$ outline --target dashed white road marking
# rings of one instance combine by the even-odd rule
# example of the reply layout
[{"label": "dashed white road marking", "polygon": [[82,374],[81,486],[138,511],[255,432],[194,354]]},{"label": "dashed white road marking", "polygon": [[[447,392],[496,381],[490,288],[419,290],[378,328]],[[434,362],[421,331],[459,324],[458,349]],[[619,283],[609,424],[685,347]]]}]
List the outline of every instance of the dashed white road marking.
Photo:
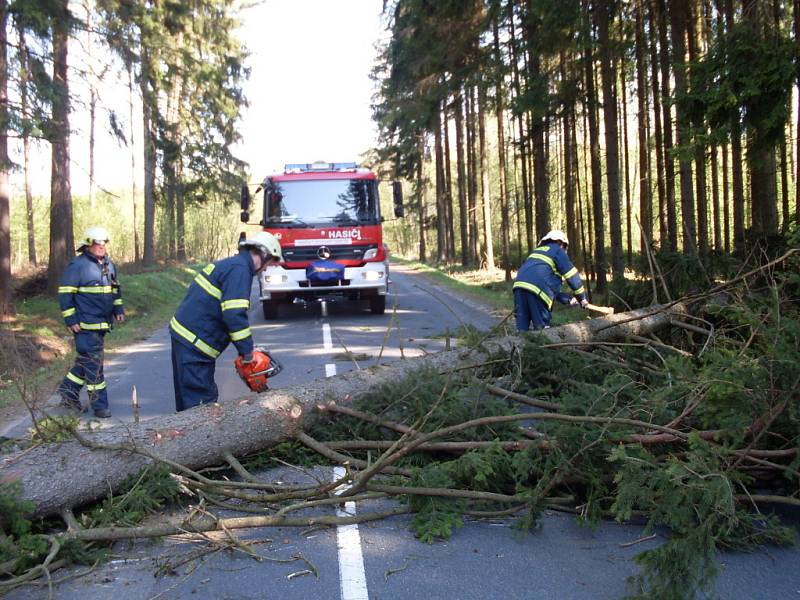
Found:
[{"label": "dashed white road marking", "polygon": [[[366,576],[359,532],[357,524],[337,526],[337,542],[340,577],[341,600],[369,600],[367,588]],[[339,506],[336,510],[337,517],[356,515],[356,502],[346,502],[343,507]],[[322,327],[324,349],[328,353],[333,349],[330,326],[327,322]],[[333,472],[334,481],[342,478],[347,471],[342,467],[334,467]],[[336,366],[333,362],[325,365],[326,378],[336,374]],[[339,493],[347,489],[345,486]]]},{"label": "dashed white road marking", "polygon": [[[337,529],[337,541],[340,576],[340,588],[342,600],[369,600],[363,557],[359,533],[357,524],[339,525]],[[346,502],[343,507],[337,507],[336,513],[338,517],[352,516],[356,515],[356,502]],[[343,467],[334,467],[333,474],[334,480],[339,479],[345,475],[346,471]]]}]

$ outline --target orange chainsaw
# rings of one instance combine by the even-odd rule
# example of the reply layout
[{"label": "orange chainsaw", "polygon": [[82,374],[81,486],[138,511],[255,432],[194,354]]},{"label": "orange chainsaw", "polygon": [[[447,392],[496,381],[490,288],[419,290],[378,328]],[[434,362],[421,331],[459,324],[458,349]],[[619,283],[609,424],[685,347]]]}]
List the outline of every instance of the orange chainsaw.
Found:
[{"label": "orange chainsaw", "polygon": [[268,379],[280,373],[283,367],[276,359],[272,357],[267,349],[258,346],[253,349],[252,360],[248,362],[244,361],[243,356],[238,356],[235,361],[235,368],[238,374],[245,383],[252,391],[260,393],[268,390]]}]

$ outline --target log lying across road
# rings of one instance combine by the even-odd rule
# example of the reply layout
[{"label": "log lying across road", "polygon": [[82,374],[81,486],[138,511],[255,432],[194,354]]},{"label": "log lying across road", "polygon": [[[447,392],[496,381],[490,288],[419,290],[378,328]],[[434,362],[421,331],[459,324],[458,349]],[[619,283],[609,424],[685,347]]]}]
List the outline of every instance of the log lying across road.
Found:
[{"label": "log lying across road", "polygon": [[[291,438],[313,418],[316,406],[332,401],[347,405],[356,396],[376,385],[398,381],[427,367],[445,371],[483,362],[485,355],[476,351],[454,350],[355,371],[290,389],[272,390],[260,395],[252,394],[134,425],[122,425],[83,434],[92,445],[134,447],[145,452],[194,469],[224,463],[226,455],[243,456],[275,445]],[[36,516],[47,516],[91,502],[117,489],[123,480],[154,461],[150,456],[125,450],[95,449],[74,440],[68,442],[44,444],[0,459],[0,483],[19,481],[22,485],[23,498],[34,503]],[[573,343],[622,340],[628,336],[640,336],[659,329],[685,314],[686,305],[676,304],[669,307],[652,307],[547,329],[542,333],[554,343],[563,342]],[[520,342],[520,338],[514,336],[487,341],[486,346],[510,352]]]}]

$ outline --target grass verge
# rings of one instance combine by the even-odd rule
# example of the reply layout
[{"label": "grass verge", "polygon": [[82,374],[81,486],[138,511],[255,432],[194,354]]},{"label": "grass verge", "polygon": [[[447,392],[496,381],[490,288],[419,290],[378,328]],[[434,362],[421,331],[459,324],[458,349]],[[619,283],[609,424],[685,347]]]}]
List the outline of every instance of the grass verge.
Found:
[{"label": "grass verge", "polygon": [[[74,356],[70,334],[64,325],[56,297],[46,295],[37,295],[16,302],[17,314],[13,320],[3,324],[2,343],[0,349],[0,409],[21,405],[23,398],[38,399],[49,394],[66,371]],[[126,311],[126,321],[116,327],[106,338],[106,348],[108,352],[145,338],[168,321],[197,271],[190,266],[174,266],[126,274],[124,269],[121,276],[122,293]]]}]

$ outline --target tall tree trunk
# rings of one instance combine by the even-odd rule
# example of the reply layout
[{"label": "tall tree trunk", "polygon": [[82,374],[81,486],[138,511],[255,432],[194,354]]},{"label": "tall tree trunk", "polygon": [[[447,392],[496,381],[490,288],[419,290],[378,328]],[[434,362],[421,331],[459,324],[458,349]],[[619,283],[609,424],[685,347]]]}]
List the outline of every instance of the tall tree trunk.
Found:
[{"label": "tall tree trunk", "polygon": [[446,258],[447,262],[454,262],[456,254],[455,247],[455,227],[453,193],[452,176],[452,169],[450,136],[449,134],[450,128],[447,105],[445,105],[443,113],[444,143],[444,168],[445,200],[444,207],[445,211],[446,237]]},{"label": "tall tree trunk", "polygon": [[446,190],[444,164],[442,137],[442,115],[440,111],[437,111],[434,133],[435,141],[435,176],[436,188],[437,210],[436,220],[437,226],[437,258],[439,263],[445,263],[447,260],[447,244],[446,219],[447,211],[445,207],[446,199]]},{"label": "tall tree trunk", "polygon": [[485,89],[481,84],[478,90],[479,95],[478,102],[479,143],[480,171],[482,198],[485,257],[486,269],[492,273],[495,269],[492,226],[492,210],[490,197],[487,148],[484,107],[486,103]]},{"label": "tall tree trunk", "polygon": [[155,178],[157,165],[156,146],[156,136],[155,132],[158,96],[156,85],[154,69],[155,61],[149,49],[143,47],[141,63],[141,79],[140,83],[142,94],[143,124],[143,136],[144,194],[144,241],[143,262],[146,267],[155,264]]},{"label": "tall tree trunk", "polygon": [[658,28],[660,55],[661,79],[661,103],[663,115],[662,124],[664,139],[664,150],[665,178],[667,202],[667,217],[668,249],[672,252],[677,252],[678,242],[678,237],[675,190],[675,180],[674,159],[672,155],[673,143],[673,132],[670,87],[670,58],[669,43],[667,35],[667,12],[665,0],[654,0],[657,10],[655,14]]},{"label": "tall tree trunk", "polygon": [[28,109],[28,99],[29,71],[30,67],[27,44],[23,28],[19,28],[18,33],[19,45],[20,77],[20,104],[23,121],[21,134],[23,143],[23,166],[24,188],[26,207],[26,220],[28,244],[28,259],[31,266],[37,267],[36,238],[33,201],[30,177],[30,129]]},{"label": "tall tree trunk", "polygon": [[647,244],[653,244],[652,211],[652,200],[650,184],[651,171],[648,144],[649,115],[647,99],[645,52],[644,43],[644,22],[641,0],[638,0],[635,10],[635,53],[637,84],[637,105],[639,176],[639,191],[640,219],[642,234],[640,238],[640,250],[643,255],[647,253]]},{"label": "tall tree trunk", "polygon": [[[736,251],[743,251],[745,239],[745,220],[744,216],[745,210],[742,151],[741,146],[741,125],[738,118],[734,118],[731,124],[731,161],[733,192],[733,246]],[[726,31],[730,32],[734,25],[734,13],[732,0],[722,0]]]},{"label": "tall tree trunk", "polygon": [[782,217],[781,226],[782,231],[786,231],[791,221],[789,191],[789,171],[787,153],[787,148],[785,132],[782,132],[780,144],[780,157],[781,189]]},{"label": "tall tree trunk", "polygon": [[624,52],[620,57],[619,81],[621,86],[621,104],[622,108],[621,125],[623,134],[622,139],[623,163],[625,198],[626,226],[626,238],[627,260],[629,264],[632,263],[632,226],[633,216],[630,183],[629,145],[627,103],[627,93]]},{"label": "tall tree trunk", "polygon": [[723,220],[724,250],[727,254],[731,252],[730,221],[730,205],[729,182],[728,149],[727,144],[723,144],[722,150],[723,193],[722,204]]},{"label": "tall tree trunk", "polygon": [[477,221],[478,213],[477,204],[478,184],[476,141],[477,136],[475,131],[476,119],[475,101],[472,86],[467,86],[466,91],[466,123],[467,169],[467,180],[468,232],[469,265],[476,265],[478,254],[478,242],[479,238]]},{"label": "tall tree trunk", "polygon": [[[652,2],[648,2],[648,18],[650,33],[650,42],[648,46],[650,57],[651,79],[653,102],[653,111],[656,159],[655,180],[657,187],[658,200],[659,244],[663,248],[668,246],[668,232],[666,186],[666,173],[664,155],[664,145],[662,130],[662,114],[659,80],[659,64],[656,41],[657,37],[655,33],[657,28],[655,10]],[[643,3],[648,0],[638,0],[640,9],[643,10]]]},{"label": "tall tree trunk", "polygon": [[[697,218],[697,238],[701,257],[707,257],[710,251],[709,236],[706,182],[706,150],[702,139],[706,133],[705,119],[700,113],[694,120],[695,139],[693,140],[695,165],[696,208]],[[702,27],[701,22],[702,17],[699,6],[697,14],[693,14],[689,6],[686,25],[688,44],[689,58],[692,63],[699,61],[702,54],[700,35],[698,30]],[[697,138],[700,131],[700,139]]]},{"label": "tall tree trunk", "polygon": [[615,89],[615,76],[609,28],[610,19],[613,19],[611,3],[602,2],[597,6],[598,34],[602,77],[604,128],[606,152],[606,176],[608,199],[613,280],[616,282],[624,280],[623,242],[622,238],[620,184],[619,172],[617,99]]},{"label": "tall tree trunk", "polygon": [[7,40],[8,8],[6,0],[0,0],[0,315],[14,314],[11,279],[11,251],[10,218],[9,174],[11,164],[9,159],[8,142],[9,119],[8,92],[8,84],[9,74],[7,54],[8,38]]},{"label": "tall tree trunk", "polygon": [[712,208],[714,240],[714,249],[719,252],[723,250],[723,244],[721,228],[720,202],[719,193],[718,150],[717,146],[711,146],[711,173],[712,195]]},{"label": "tall tree trunk", "polygon": [[[796,164],[795,187],[795,216],[796,222],[800,227],[800,72],[798,72],[797,83],[797,96],[798,100],[797,109],[796,134],[795,138],[796,142],[795,159]],[[793,0],[793,18],[792,22],[793,26],[795,45],[800,47],[800,0]]]},{"label": "tall tree trunk", "polygon": [[[676,105],[676,141],[679,148],[683,151],[679,159],[683,252],[693,255],[697,253],[696,240],[696,226],[691,162],[685,157],[685,150],[689,148],[691,144],[690,131],[691,125],[682,102],[678,101]],[[686,47],[685,38],[687,27],[687,0],[669,0],[669,14],[671,25],[672,55],[673,61],[673,74],[675,82],[675,96],[680,99],[686,92]]]},{"label": "tall tree trunk", "polygon": [[549,184],[548,165],[547,135],[549,120],[546,116],[541,119],[536,119],[532,134],[534,146],[533,151],[534,165],[535,213],[535,222],[536,240],[541,239],[550,229]]},{"label": "tall tree trunk", "polygon": [[[423,169],[424,165],[424,136],[420,135],[418,143],[418,149],[419,157],[416,167],[416,194],[418,202],[418,224],[419,228],[418,251],[419,261],[423,263],[427,262],[426,226],[427,216],[425,192],[426,188]],[[436,113],[438,119],[438,109]]]},{"label": "tall tree trunk", "polygon": [[129,117],[130,129],[131,177],[131,201],[133,213],[134,262],[138,263],[141,259],[141,251],[138,224],[137,184],[136,163],[135,135],[134,118],[134,91],[132,65],[127,65],[128,83]]},{"label": "tall tree trunk", "polygon": [[587,111],[588,119],[590,159],[591,163],[592,197],[592,202],[594,217],[594,233],[595,251],[594,262],[596,273],[598,291],[604,291],[607,285],[606,272],[604,215],[601,176],[601,167],[599,151],[599,135],[596,109],[597,99],[594,82],[594,71],[591,50],[587,48],[584,52],[584,66],[586,82]]},{"label": "tall tree trunk", "polygon": [[[566,233],[573,247],[580,248],[576,242],[579,238],[579,224],[577,219],[575,207],[576,199],[576,167],[573,157],[574,153],[573,142],[572,120],[574,112],[574,103],[570,100],[563,108],[562,120],[563,130],[563,172],[566,225]],[[567,81],[566,70],[566,55],[563,50],[560,54],[560,63],[561,77],[563,81]]]},{"label": "tall tree trunk", "polygon": [[[594,240],[594,223],[592,207],[595,199],[594,195],[595,191],[594,182],[595,176],[589,140],[591,139],[588,114],[596,101],[590,99],[587,86],[587,100],[583,114],[583,166],[585,186],[586,232],[588,253],[595,247]],[[597,281],[597,266],[596,259],[594,258],[586,262],[586,268],[592,281]],[[592,175],[590,178],[588,170],[591,163]],[[576,157],[577,155],[577,141],[576,143]]]},{"label": "tall tree trunk", "polygon": [[520,192],[520,173],[518,173],[517,166],[521,164],[520,150],[521,146],[518,140],[513,140],[515,119],[512,117],[509,123],[509,130],[512,136],[512,140],[511,144],[513,151],[513,157],[512,161],[513,167],[514,197],[514,208],[516,236],[517,244],[516,243],[517,257],[516,264],[522,264],[523,248],[523,229],[522,216],[524,209],[523,205],[524,201]]},{"label": "tall tree trunk", "polygon": [[[577,263],[592,281],[594,280],[594,274],[591,268],[592,263],[588,259],[588,252],[590,252],[590,245],[587,241],[587,237],[586,233],[589,229],[588,216],[584,218],[585,195],[582,190],[579,161],[577,130],[577,120],[575,114],[575,106],[573,105],[571,110],[570,119],[572,138],[571,142],[573,171],[575,179],[576,200],[579,248],[577,258]],[[589,288],[587,283],[587,292],[592,293]]]},{"label": "tall tree trunk", "polygon": [[461,89],[456,94],[454,105],[456,133],[456,154],[459,213],[460,239],[461,264],[465,266],[469,263],[469,239],[467,198],[464,147],[464,134],[463,99]]},{"label": "tall tree trunk", "polygon": [[[533,222],[532,205],[530,194],[528,171],[527,147],[526,140],[527,134],[522,113],[517,112],[518,137],[517,142],[519,150],[519,163],[521,167],[522,197],[525,213],[525,230],[527,246],[527,251],[533,250],[534,246],[532,222]],[[516,50],[516,42],[514,22],[514,3],[509,2],[508,7],[511,56],[513,90],[516,97],[520,97],[521,91],[518,63],[518,56]],[[520,237],[519,242],[520,248],[518,254],[522,254],[522,241]],[[518,209],[517,214],[518,221],[521,217]]]},{"label": "tall tree trunk", "polygon": [[[754,235],[764,238],[778,233],[777,196],[775,141],[769,138],[767,132],[760,126],[755,126],[749,134],[747,156],[750,175],[752,215],[752,227]],[[753,37],[764,38],[764,28],[770,27],[768,21],[764,19],[758,4],[757,0],[743,0],[743,22],[748,25]]]},{"label": "tall tree trunk", "polygon": [[68,48],[68,12],[67,0],[59,0],[56,10],[60,14],[52,19],[53,41],[53,77],[54,91],[52,104],[51,173],[50,248],[48,270],[48,290],[52,293],[56,292],[61,275],[74,254],[75,245],[74,241],[72,203],[70,178],[69,121]]},{"label": "tall tree trunk", "polygon": [[[496,99],[495,104],[495,112],[497,136],[499,179],[499,195],[501,214],[502,259],[506,282],[511,282],[509,214],[507,178],[508,177],[506,160],[505,131],[503,115],[504,109],[503,78],[502,74],[498,73],[495,88]],[[498,65],[502,64],[502,56],[499,41],[499,16],[495,16],[492,24],[495,59]]]},{"label": "tall tree trunk", "polygon": [[93,214],[95,210],[95,141],[96,119],[97,100],[96,77],[94,70],[94,54],[92,51],[92,35],[93,29],[92,18],[93,14],[91,5],[86,4],[86,16],[87,50],[89,54],[91,63],[88,70],[87,77],[89,85],[89,155],[88,159],[89,163],[89,200],[90,210]]}]

